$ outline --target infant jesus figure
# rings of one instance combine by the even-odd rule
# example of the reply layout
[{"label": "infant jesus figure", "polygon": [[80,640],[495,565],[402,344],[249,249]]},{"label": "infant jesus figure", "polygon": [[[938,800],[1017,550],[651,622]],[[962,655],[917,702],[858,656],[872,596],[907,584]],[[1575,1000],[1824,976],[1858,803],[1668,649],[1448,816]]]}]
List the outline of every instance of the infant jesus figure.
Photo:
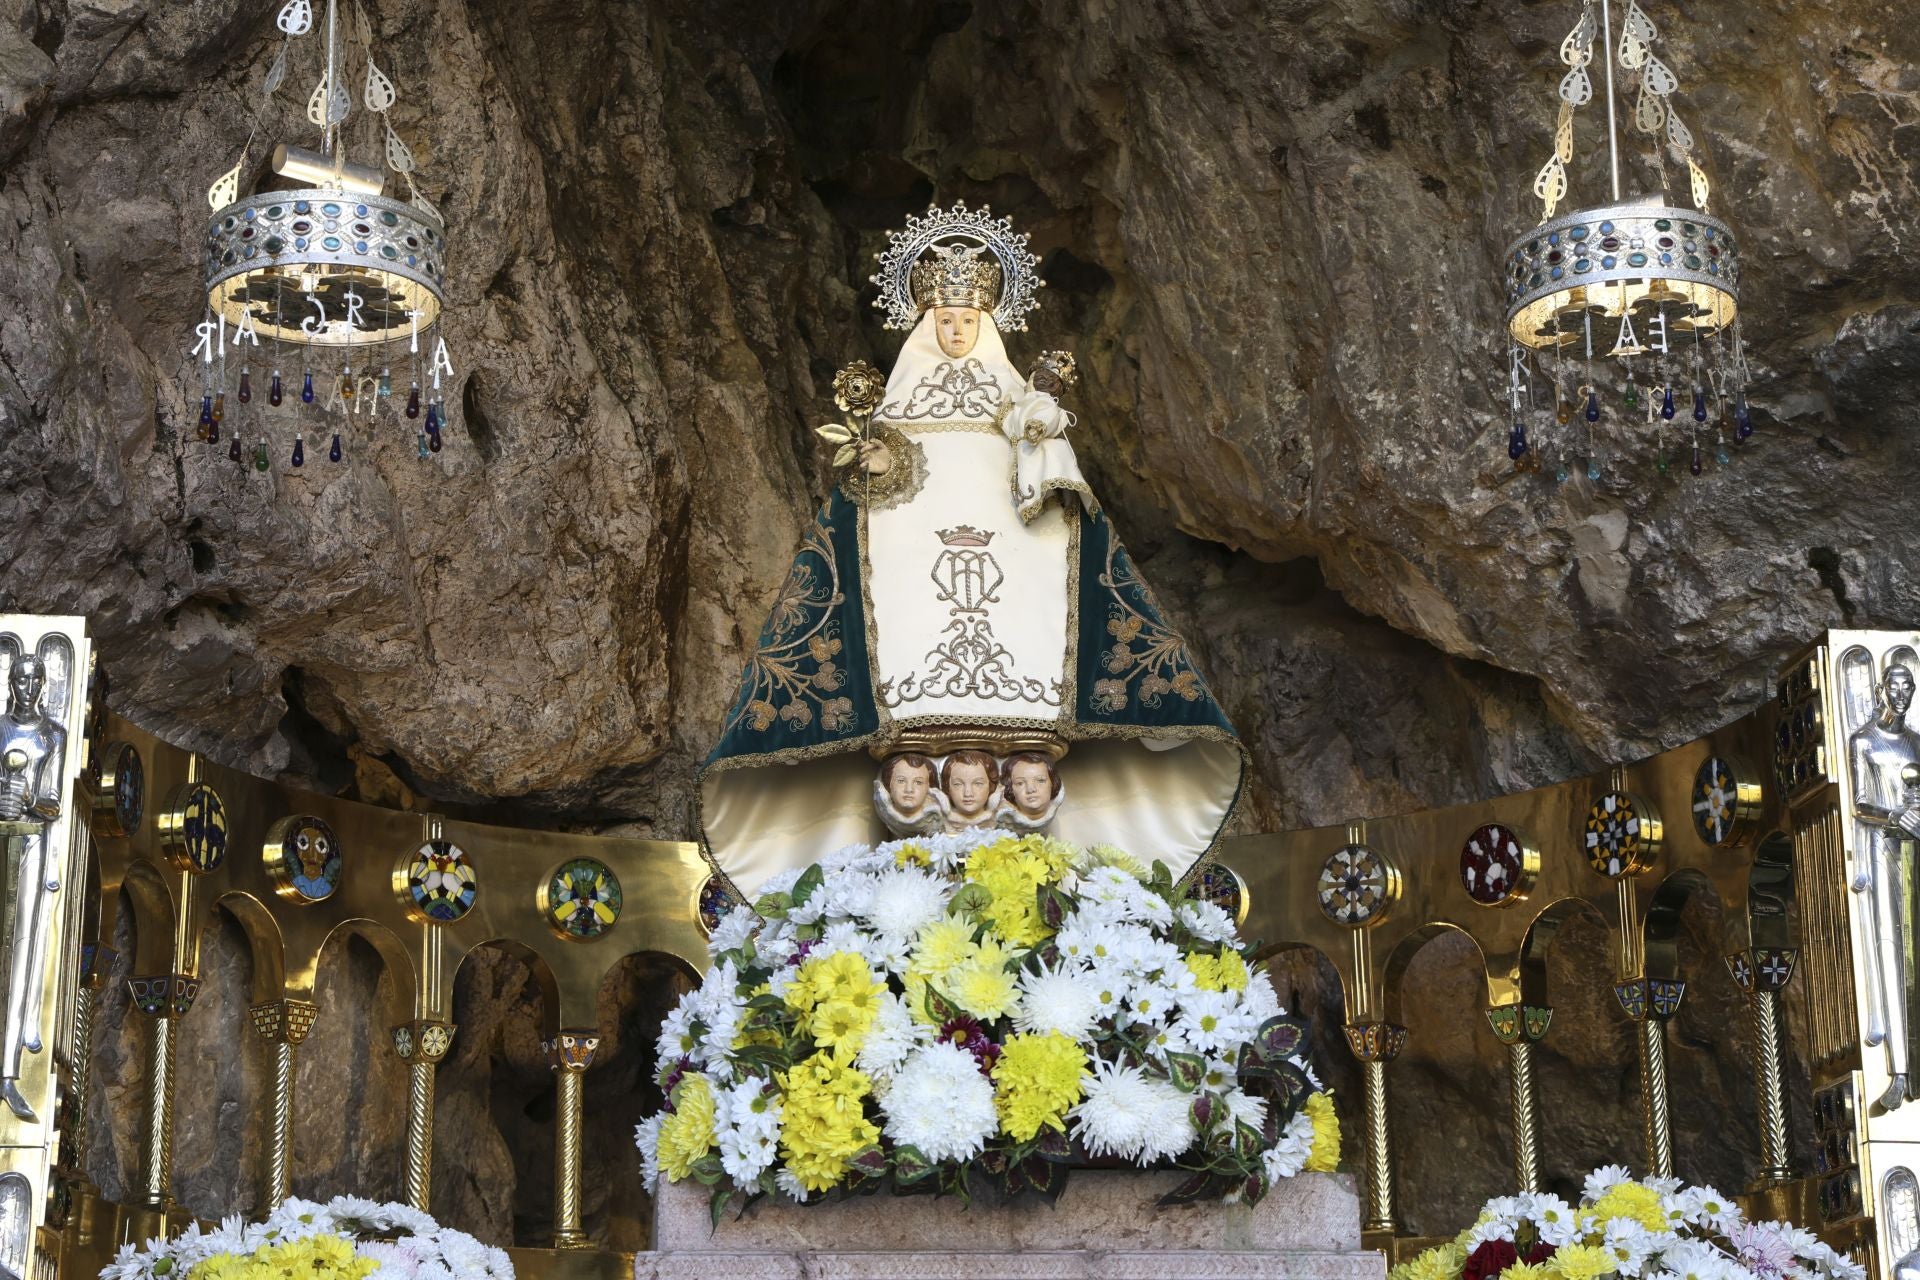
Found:
[{"label": "infant jesus figure", "polygon": [[1009,756],[1000,767],[1003,798],[996,815],[997,826],[1025,833],[1044,831],[1052,822],[1064,798],[1064,790],[1054,761],[1044,752],[1024,751]]},{"label": "infant jesus figure", "polygon": [[944,829],[948,819],[948,797],[934,787],[935,765],[930,758],[919,753],[903,752],[889,756],[882,765],[875,780],[873,803],[876,812],[891,835],[897,838],[929,834]]}]

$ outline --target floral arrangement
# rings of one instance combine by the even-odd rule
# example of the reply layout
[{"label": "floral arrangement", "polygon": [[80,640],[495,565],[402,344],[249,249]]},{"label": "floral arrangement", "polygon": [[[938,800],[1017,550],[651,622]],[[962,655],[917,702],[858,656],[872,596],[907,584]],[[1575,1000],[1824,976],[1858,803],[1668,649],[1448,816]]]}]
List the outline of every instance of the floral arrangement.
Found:
[{"label": "floral arrangement", "polygon": [[1819,1241],[1812,1233],[1778,1221],[1748,1223],[1734,1202],[1709,1186],[1683,1186],[1677,1178],[1631,1179],[1623,1167],[1607,1165],[1587,1177],[1578,1208],[1554,1195],[1532,1194],[1490,1200],[1475,1225],[1452,1240],[1392,1269],[1388,1280],[1597,1280],[1601,1276],[1640,1277],[1644,1280],[1864,1280],[1866,1269]]},{"label": "floral arrangement", "polygon": [[127,1244],[100,1274],[102,1280],[278,1280],[295,1275],[305,1280],[511,1280],[515,1272],[506,1254],[462,1232],[440,1227],[430,1216],[405,1205],[340,1196],[324,1204],[288,1198],[263,1222],[248,1224],[236,1215],[209,1232],[196,1224],[171,1240],[149,1240],[144,1247]]},{"label": "floral arrangement", "polygon": [[1283,1013],[1268,975],[1249,961],[1230,917],[1216,905],[1177,898],[1170,874],[1106,846],[1085,851],[1045,837],[988,830],[847,847],[808,869],[775,877],[753,906],[727,915],[711,937],[712,967],[665,1021],[658,1040],[658,1077],[667,1105],[637,1128],[647,1188],[691,1178],[709,1188],[716,1224],[731,1201],[778,1193],[805,1203],[827,1192],[970,1193],[976,1178],[1011,1195],[1058,1196],[1069,1167],[1097,1162],[1176,1167],[1191,1173],[1168,1201],[1228,1196],[1256,1202],[1275,1180],[1336,1166],[1339,1137],[1332,1106],[1303,1059],[1306,1024]]}]

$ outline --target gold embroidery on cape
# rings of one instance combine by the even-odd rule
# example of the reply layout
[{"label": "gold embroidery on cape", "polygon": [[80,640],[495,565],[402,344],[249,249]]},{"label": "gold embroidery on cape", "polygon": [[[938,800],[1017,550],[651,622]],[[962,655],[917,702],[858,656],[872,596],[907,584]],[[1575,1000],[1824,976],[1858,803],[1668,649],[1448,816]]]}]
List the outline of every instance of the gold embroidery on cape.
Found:
[{"label": "gold embroidery on cape", "polygon": [[935,588],[935,603],[948,605],[949,623],[941,630],[942,639],[924,656],[930,667],[896,682],[886,679],[875,688],[878,701],[890,709],[928,697],[945,698],[973,697],[984,700],[1061,707],[1062,680],[1046,681],[1016,674],[1016,656],[994,635],[990,606],[1003,603],[998,593],[1006,575],[988,545],[993,535],[963,527],[938,534],[944,544],[928,574]]},{"label": "gold embroidery on cape", "polygon": [[[817,718],[823,731],[834,733],[851,727],[855,717],[851,699],[838,693],[846,684],[846,676],[835,659],[843,646],[833,611],[844,602],[838,564],[831,541],[833,531],[822,514],[807,531],[787,575],[773,601],[766,624],[742,678],[743,692],[737,709],[723,728],[723,737],[744,722],[749,729],[760,734],[776,729],[806,730]],[[807,558],[809,553],[818,558],[818,566]]]},{"label": "gold embroidery on cape", "polygon": [[[1137,698],[1141,706],[1156,709],[1167,694],[1174,694],[1188,702],[1197,702],[1205,693],[1183,637],[1159,619],[1160,610],[1151,589],[1136,571],[1115,538],[1108,538],[1105,569],[1098,581],[1110,591],[1113,601],[1108,612],[1107,631],[1115,643],[1103,653],[1102,666],[1109,676],[1095,681],[1090,702],[1094,712],[1113,714],[1126,709],[1130,698]],[[1129,593],[1143,602],[1146,612],[1132,604]]]}]

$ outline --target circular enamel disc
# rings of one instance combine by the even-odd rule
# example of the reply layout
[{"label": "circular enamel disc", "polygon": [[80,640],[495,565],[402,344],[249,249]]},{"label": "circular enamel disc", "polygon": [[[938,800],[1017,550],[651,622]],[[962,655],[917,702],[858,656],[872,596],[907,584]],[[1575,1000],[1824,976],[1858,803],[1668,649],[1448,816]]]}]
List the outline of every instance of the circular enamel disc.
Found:
[{"label": "circular enamel disc", "polygon": [[1538,858],[1512,829],[1499,824],[1487,824],[1475,829],[1462,847],[1459,866],[1462,884],[1470,898],[1480,905],[1498,907],[1524,899],[1538,870]]},{"label": "circular enamel disc", "polygon": [[611,869],[597,859],[583,857],[569,860],[554,870],[540,890],[539,907],[552,929],[562,938],[584,941],[598,938],[612,928],[622,910],[622,891],[619,881]]},{"label": "circular enamel disc", "polygon": [[1337,924],[1355,928],[1363,927],[1381,919],[1398,895],[1399,876],[1383,855],[1365,845],[1349,844],[1335,851],[1323,864],[1316,886],[1319,908],[1326,917]]},{"label": "circular enamel disc", "polygon": [[1584,852],[1593,870],[1610,879],[1621,879],[1643,872],[1656,858],[1660,824],[1648,813],[1645,803],[1625,792],[1609,791],[1599,796],[1587,811],[1584,838]]}]

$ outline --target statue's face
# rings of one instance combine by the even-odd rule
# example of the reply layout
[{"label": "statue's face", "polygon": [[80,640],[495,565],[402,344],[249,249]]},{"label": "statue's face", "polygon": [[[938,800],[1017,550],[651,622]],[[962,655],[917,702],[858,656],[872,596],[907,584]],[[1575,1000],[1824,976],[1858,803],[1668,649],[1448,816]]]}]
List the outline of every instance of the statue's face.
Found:
[{"label": "statue's face", "polygon": [[32,714],[37,709],[45,678],[44,670],[38,662],[22,659],[12,665],[9,680],[10,699],[9,710],[21,715]]},{"label": "statue's face", "polygon": [[970,819],[984,813],[991,789],[986,768],[974,763],[959,763],[949,767],[947,781],[947,794],[957,815]]},{"label": "statue's face", "polygon": [[933,310],[935,336],[942,352],[950,358],[959,358],[969,354],[976,344],[979,336],[980,312],[977,308],[958,306],[937,306]]},{"label": "statue's face", "polygon": [[901,815],[910,817],[918,813],[927,801],[931,783],[931,771],[928,767],[904,764],[894,766],[887,784],[888,793],[894,807]]},{"label": "statue's face", "polygon": [[1889,707],[1896,716],[1904,718],[1913,700],[1916,686],[1913,674],[1905,666],[1895,666],[1888,673],[1886,680],[1886,694]]},{"label": "statue's face", "polygon": [[1032,761],[1019,761],[1014,764],[1007,781],[1007,791],[1014,806],[1024,815],[1031,818],[1042,815],[1052,800],[1053,787],[1049,771],[1045,765]]}]

